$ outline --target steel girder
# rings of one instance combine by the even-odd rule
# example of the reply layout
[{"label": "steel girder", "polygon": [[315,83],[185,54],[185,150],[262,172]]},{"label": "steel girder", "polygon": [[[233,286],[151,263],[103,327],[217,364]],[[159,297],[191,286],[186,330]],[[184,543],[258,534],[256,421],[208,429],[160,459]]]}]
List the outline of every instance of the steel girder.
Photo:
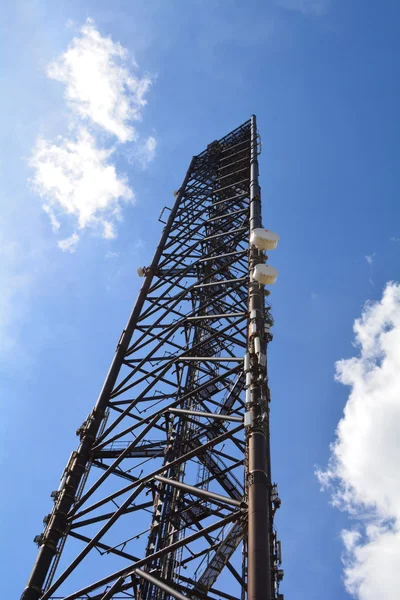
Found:
[{"label": "steel girder", "polygon": [[[245,392],[244,355],[249,351],[249,264],[264,259],[249,253],[250,203],[261,203],[252,190],[258,143],[254,117],[193,158],[170,213],[151,265],[144,269],[145,280],[127,325],[121,335],[111,367],[95,407],[77,432],[81,440],[78,449],[72,453],[55,494],[53,510],[45,519],[45,531],[35,539],[40,550],[22,600],[134,598],[138,600],[164,600],[168,598],[245,598],[247,587],[247,544],[249,488],[253,475],[249,470],[249,441],[254,432],[244,426]],[[256,600],[283,597],[279,595],[279,547],[273,526],[273,515],[280,502],[269,475],[267,484],[269,556],[265,557],[265,568],[270,574],[270,589]],[[271,320],[263,287],[259,286],[263,320]],[[270,400],[264,364],[262,387],[265,404]],[[269,343],[270,334],[264,333],[264,344]],[[269,465],[269,443],[266,458]]]}]

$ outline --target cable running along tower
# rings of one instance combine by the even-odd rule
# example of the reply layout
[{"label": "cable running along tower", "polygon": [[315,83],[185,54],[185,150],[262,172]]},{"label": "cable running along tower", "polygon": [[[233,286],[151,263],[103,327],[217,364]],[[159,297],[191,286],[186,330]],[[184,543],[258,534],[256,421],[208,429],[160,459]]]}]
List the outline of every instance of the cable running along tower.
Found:
[{"label": "cable running along tower", "polygon": [[171,209],[150,267],[137,270],[145,279],[126,327],[122,332],[111,365],[95,407],[78,430],[80,443],[70,456],[57,490],[51,494],[55,505],[44,519],[44,532],[34,538],[40,550],[21,600],[106,600],[113,599],[158,600],[183,599],[260,600],[284,600],[279,592],[281,551],[272,520],[281,500],[271,478],[269,438],[269,391],[265,356],[272,323],[265,285],[275,281],[276,271],[266,264],[265,250],[276,247],[278,236],[262,228],[258,162],[259,141],[255,116],[193,158]]}]

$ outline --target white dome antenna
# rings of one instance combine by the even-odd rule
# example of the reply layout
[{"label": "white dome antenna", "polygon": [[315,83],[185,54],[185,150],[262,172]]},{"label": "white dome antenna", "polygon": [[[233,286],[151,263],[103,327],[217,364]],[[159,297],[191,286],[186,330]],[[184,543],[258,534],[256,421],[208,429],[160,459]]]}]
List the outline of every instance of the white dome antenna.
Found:
[{"label": "white dome antenna", "polygon": [[250,239],[250,243],[258,249],[261,250],[271,250],[276,248],[280,239],[279,235],[269,230],[262,228],[256,228],[251,231]]},{"label": "white dome antenna", "polygon": [[257,264],[253,271],[253,279],[264,285],[270,285],[276,283],[276,278],[277,280],[278,273],[277,269],[270,265],[261,264]]}]

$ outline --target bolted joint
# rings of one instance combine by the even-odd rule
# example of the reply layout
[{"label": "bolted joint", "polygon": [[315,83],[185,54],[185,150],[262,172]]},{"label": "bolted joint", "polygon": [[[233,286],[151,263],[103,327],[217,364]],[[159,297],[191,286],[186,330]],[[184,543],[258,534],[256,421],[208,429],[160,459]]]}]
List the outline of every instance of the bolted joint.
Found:
[{"label": "bolted joint", "polygon": [[262,336],[264,333],[264,317],[263,313],[261,309],[253,309],[250,313],[250,326],[249,331],[250,339],[256,336]]},{"label": "bolted joint", "polygon": [[116,347],[116,350],[117,352],[122,345],[123,340],[126,332],[126,329],[122,329],[124,330],[122,331]]},{"label": "bolted joint", "polygon": [[279,496],[278,490],[278,486],[275,482],[272,486],[271,491],[271,501],[274,511],[278,510],[280,508],[281,504],[281,499]]},{"label": "bolted joint", "polygon": [[268,480],[267,476],[265,472],[260,470],[254,470],[248,474],[247,483],[248,481],[248,487],[250,487],[255,484],[259,484],[263,486],[264,487],[268,488]]},{"label": "bolted joint", "polygon": [[65,513],[58,511],[54,511],[49,522],[49,535],[50,533],[50,529],[53,533],[55,531],[62,535],[66,534],[67,526],[67,516]]},{"label": "bolted joint", "polygon": [[[42,596],[43,590],[39,587],[35,585],[31,584],[30,586],[25,589],[23,593],[22,592],[21,600],[36,600],[36,598],[40,598]],[[34,594],[32,597],[32,593]]]},{"label": "bolted joint", "polygon": [[68,485],[64,488],[63,493],[63,498],[68,498],[72,501],[70,502],[74,502],[76,497],[75,492],[75,487],[72,485]]},{"label": "bolted joint", "polygon": [[282,545],[280,541],[276,539],[276,534],[274,538],[274,542],[275,554],[274,552],[275,565],[277,566],[282,564]]},{"label": "bolted joint", "polygon": [[249,286],[249,297],[250,303],[254,298],[255,296],[260,297],[262,293],[261,285],[257,280],[252,278],[250,281]]},{"label": "bolted joint", "polygon": [[[85,421],[82,424],[76,431],[76,435],[80,437],[81,441],[91,426],[95,419],[95,415],[93,410],[93,412],[89,414]],[[76,452],[75,455],[77,454]]]},{"label": "bolted joint", "polygon": [[251,423],[251,431],[255,432],[256,431],[266,433],[266,429],[267,427],[268,421],[265,417],[266,413],[262,413],[262,414],[254,416],[253,417]]},{"label": "bolted joint", "polygon": [[76,431],[76,435],[82,440],[87,429],[89,424],[89,418],[91,417],[88,417]]},{"label": "bolted joint", "polygon": [[43,533],[35,536],[33,540],[37,545],[40,549],[41,546],[46,546],[50,548],[55,554],[56,550],[56,545],[52,542],[48,540],[47,536]]},{"label": "bolted joint", "polygon": [[251,411],[247,411],[244,416],[244,424],[245,428],[249,428],[252,427],[253,423],[253,418],[254,420],[253,414]]},{"label": "bolted joint", "polygon": [[33,542],[37,544],[38,547],[42,546],[44,542],[44,533],[37,535],[33,538]]}]

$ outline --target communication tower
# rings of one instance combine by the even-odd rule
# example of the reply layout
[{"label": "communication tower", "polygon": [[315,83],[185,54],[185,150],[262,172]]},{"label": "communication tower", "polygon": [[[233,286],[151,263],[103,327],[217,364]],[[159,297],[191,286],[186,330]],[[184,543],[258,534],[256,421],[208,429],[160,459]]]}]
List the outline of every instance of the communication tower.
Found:
[{"label": "communication tower", "polygon": [[41,534],[35,538],[40,550],[21,600],[107,600],[111,599],[160,600],[179,599],[280,600],[281,550],[272,519],[281,502],[271,475],[269,433],[270,393],[267,374],[267,350],[273,324],[266,286],[275,282],[277,271],[267,264],[266,252],[276,247],[279,237],[262,227],[258,161],[260,143],[255,116],[193,158],[171,209],[161,211],[168,216],[151,265],[137,269],[144,282],[121,338],[95,406],[77,432],[80,442],[68,461],[57,490],[51,494],[54,504]]}]

